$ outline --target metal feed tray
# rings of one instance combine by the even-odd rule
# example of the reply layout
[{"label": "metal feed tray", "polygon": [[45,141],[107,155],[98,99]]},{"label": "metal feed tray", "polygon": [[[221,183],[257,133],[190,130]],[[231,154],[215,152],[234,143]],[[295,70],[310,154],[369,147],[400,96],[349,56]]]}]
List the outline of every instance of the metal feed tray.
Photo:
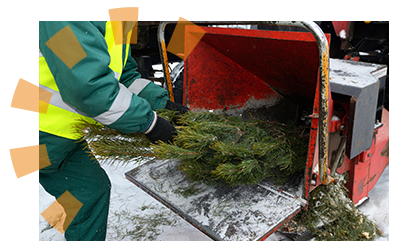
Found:
[{"label": "metal feed tray", "polygon": [[178,169],[179,161],[152,160],[126,173],[127,179],[185,219],[214,240],[263,240],[271,234],[281,225],[299,212],[304,201],[293,194],[299,192],[301,184],[296,187],[289,187],[284,191],[264,181],[258,185],[254,186],[243,185],[238,187],[210,186],[200,182],[191,182],[187,180],[183,172]]}]

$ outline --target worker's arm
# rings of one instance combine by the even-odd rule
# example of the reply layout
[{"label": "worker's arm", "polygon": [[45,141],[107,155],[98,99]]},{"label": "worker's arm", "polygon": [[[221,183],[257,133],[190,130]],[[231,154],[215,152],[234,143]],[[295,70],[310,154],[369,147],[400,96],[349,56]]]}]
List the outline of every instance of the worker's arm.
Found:
[{"label": "worker's arm", "polygon": [[[55,79],[61,95],[64,101],[89,116],[110,127],[125,133],[144,132],[147,130],[154,120],[155,115],[148,101],[132,93],[128,88],[121,84],[114,78],[114,74],[108,66],[110,61],[110,57],[107,50],[107,45],[102,34],[96,24],[100,25],[99,22],[39,22],[39,46]],[[86,56],[80,59],[76,64],[71,67],[67,66],[66,62],[77,55],[75,50],[80,50],[70,45],[69,39],[73,39],[73,35],[77,39]],[[53,45],[59,50],[63,51],[61,58],[46,44],[57,34],[65,28],[72,30],[72,34],[67,32],[58,44]]]},{"label": "worker's arm", "polygon": [[121,76],[120,81],[123,84],[127,87],[134,93],[148,101],[151,106],[152,110],[160,109],[164,109],[169,99],[167,90],[157,85],[151,81],[147,79],[141,78],[136,61],[132,58],[130,54],[130,49],[129,54],[125,67]]}]

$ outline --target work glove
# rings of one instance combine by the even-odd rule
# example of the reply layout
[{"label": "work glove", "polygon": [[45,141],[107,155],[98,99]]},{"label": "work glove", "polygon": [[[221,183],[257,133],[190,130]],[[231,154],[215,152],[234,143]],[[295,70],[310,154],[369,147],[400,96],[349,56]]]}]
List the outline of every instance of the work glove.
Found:
[{"label": "work glove", "polygon": [[177,111],[181,114],[183,114],[189,112],[189,109],[187,107],[180,104],[175,103],[169,100],[168,99],[165,109],[167,109],[173,111]]},{"label": "work glove", "polygon": [[172,118],[173,123],[177,125],[181,125],[180,120],[180,116],[190,111],[188,108],[180,104],[175,103],[169,100],[168,99],[165,109],[167,109],[172,111],[176,111],[178,112],[174,114],[176,115]]},{"label": "work glove", "polygon": [[172,142],[173,138],[177,133],[175,127],[169,122],[165,119],[156,115],[155,114],[153,122],[148,130],[143,133],[149,138],[152,143],[156,143],[157,141],[168,142]]}]

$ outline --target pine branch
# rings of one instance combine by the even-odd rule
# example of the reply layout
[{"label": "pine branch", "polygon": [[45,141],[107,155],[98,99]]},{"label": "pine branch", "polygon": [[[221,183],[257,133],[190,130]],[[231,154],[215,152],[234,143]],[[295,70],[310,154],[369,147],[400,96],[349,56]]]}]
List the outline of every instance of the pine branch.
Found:
[{"label": "pine branch", "polygon": [[119,161],[125,163],[132,162],[140,162],[149,159],[149,157],[154,157],[156,156],[151,148],[142,146],[143,144],[147,144],[147,140],[143,140],[138,134],[136,138],[127,140],[120,138],[99,138],[92,140],[89,144],[93,154],[98,157],[100,161],[114,163],[115,161]]},{"label": "pine branch", "polygon": [[138,134],[125,134],[118,131],[102,125],[99,123],[89,123],[83,120],[75,128],[78,133],[82,133],[83,137],[81,140],[86,140],[94,156],[97,156],[100,161],[113,163],[119,161],[123,163],[134,162],[140,162],[149,159],[149,157],[155,157],[152,149],[150,146],[150,140],[145,135],[137,133]]},{"label": "pine branch", "polygon": [[160,159],[179,159],[182,164],[179,168],[191,179],[211,183],[224,182],[234,186],[244,184],[256,184],[266,177],[270,177],[278,183],[284,183],[292,176],[304,170],[308,143],[304,143],[307,137],[299,137],[299,131],[295,126],[255,120],[250,122],[244,121],[237,117],[230,117],[207,112],[194,113],[190,112],[182,115],[172,111],[159,110],[158,115],[167,119],[177,127],[177,135],[172,143],[165,143],[153,144],[142,134],[124,134],[98,124],[84,124],[78,129],[85,132],[84,139],[88,140],[90,147],[95,155],[101,160],[126,162],[131,161],[139,161],[153,157]]},{"label": "pine branch", "polygon": [[177,146],[176,144],[171,144],[162,142],[157,145],[151,145],[154,150],[155,155],[160,159],[180,159],[184,161],[187,160],[193,160],[198,159],[203,156],[204,152],[192,150]]},{"label": "pine branch", "polygon": [[258,161],[254,159],[250,160],[245,160],[241,162],[237,165],[230,163],[225,163],[218,166],[212,173],[216,175],[217,179],[223,179],[232,186],[244,184],[248,184],[255,185],[259,183],[263,178],[261,170]]}]

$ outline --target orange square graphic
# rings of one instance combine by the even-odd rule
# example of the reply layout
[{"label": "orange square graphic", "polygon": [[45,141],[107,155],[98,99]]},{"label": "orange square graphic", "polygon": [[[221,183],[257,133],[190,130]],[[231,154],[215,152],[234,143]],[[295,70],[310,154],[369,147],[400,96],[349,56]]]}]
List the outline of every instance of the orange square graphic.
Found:
[{"label": "orange square graphic", "polygon": [[118,45],[131,43],[132,44],[137,44],[138,22],[138,7],[125,7],[127,8],[122,8],[110,9],[109,12],[114,38],[115,44]]},{"label": "orange square graphic", "polygon": [[47,152],[46,145],[42,144],[43,145],[38,145],[20,148],[10,149],[10,153],[12,161],[17,178],[24,176],[51,165]]},{"label": "orange square graphic", "polygon": [[131,44],[137,43],[137,33],[138,29],[136,23],[137,25],[137,22],[127,21],[111,21],[111,23],[115,45],[119,45],[133,43]]},{"label": "orange square graphic", "polygon": [[32,146],[13,148],[9,149],[12,164],[14,169],[15,175],[18,179],[34,173],[39,170],[39,158],[38,160],[39,152],[39,145],[32,145]]},{"label": "orange square graphic", "polygon": [[110,20],[113,21],[138,21],[138,7],[125,7],[123,8],[119,8],[109,9]]},{"label": "orange square graphic", "polygon": [[[27,81],[20,79],[16,88],[11,105],[11,107],[37,112],[43,113],[47,113],[47,108],[53,94]],[[39,100],[39,106],[38,103],[38,98]]]},{"label": "orange square graphic", "polygon": [[[199,26],[198,26],[191,22],[185,19],[180,17],[167,48],[167,52],[168,51],[174,54],[184,60],[186,60],[187,57],[194,48],[198,43],[206,32]],[[194,41],[192,38],[192,43],[190,43],[188,48],[186,52],[185,49],[185,30],[186,26],[192,26],[196,27],[194,31],[198,34],[196,34],[196,38]]]},{"label": "orange square graphic", "polygon": [[54,228],[63,234],[67,229],[83,205],[80,201],[79,201],[68,191],[67,191],[62,195],[45,210],[41,214],[44,219]]},{"label": "orange square graphic", "polygon": [[85,52],[69,25],[62,29],[50,38],[46,43],[47,46],[67,65],[70,69],[87,56],[86,52]]}]

